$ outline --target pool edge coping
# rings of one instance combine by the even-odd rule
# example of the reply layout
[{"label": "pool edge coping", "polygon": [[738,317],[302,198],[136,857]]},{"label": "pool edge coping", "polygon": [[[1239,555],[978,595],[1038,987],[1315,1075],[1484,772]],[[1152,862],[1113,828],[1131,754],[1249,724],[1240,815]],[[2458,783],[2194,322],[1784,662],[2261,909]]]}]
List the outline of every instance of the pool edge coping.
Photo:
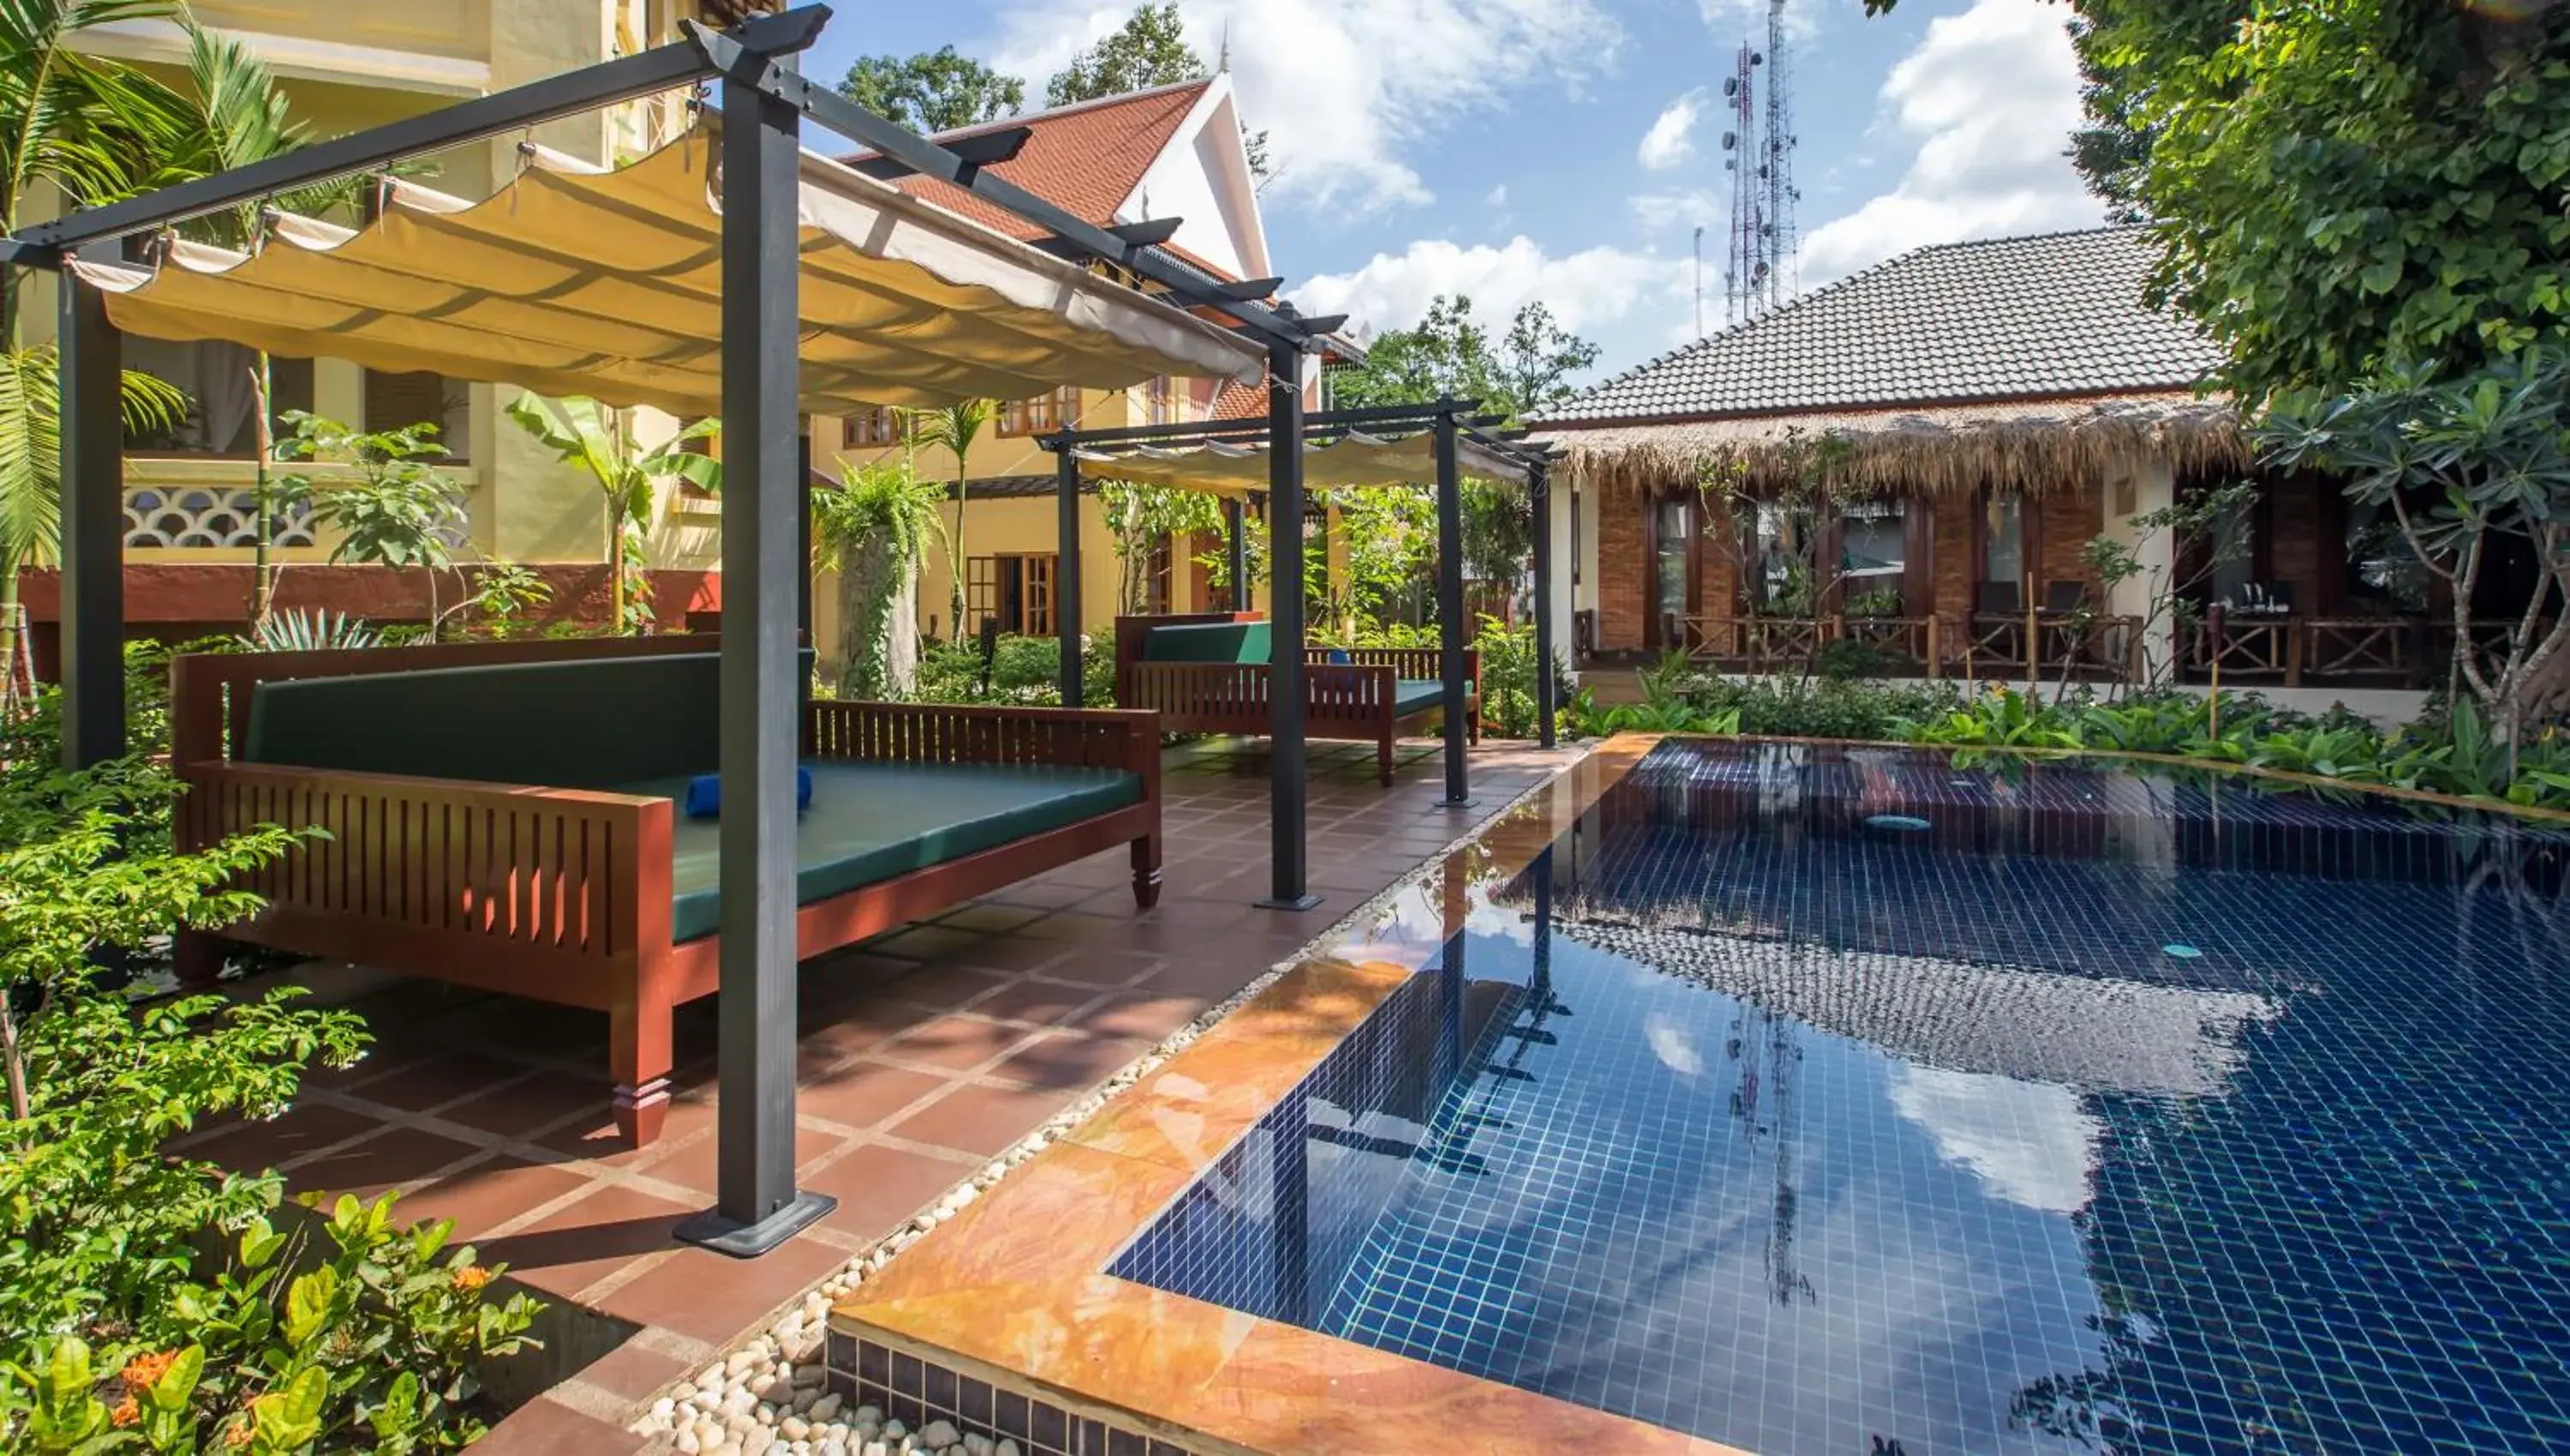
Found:
[{"label": "pool edge coping", "polygon": [[[1473,1430],[1473,1449],[1500,1456],[1582,1447],[1691,1456],[1747,1456],[1736,1448],[1106,1274],[1111,1260],[1435,953],[1436,942],[1367,945],[1362,960],[1310,950],[1265,988],[925,1238],[827,1316],[833,1340],[869,1340],[1005,1388],[1024,1388],[1082,1416],[1149,1433],[1204,1456],[1348,1456],[1458,1448],[1459,1422]],[[1615,734],[1462,843],[1385,893],[1444,880],[1445,934],[1462,928],[1465,862],[1476,847],[1494,855],[1481,873],[1522,871],[1667,736]]]}]

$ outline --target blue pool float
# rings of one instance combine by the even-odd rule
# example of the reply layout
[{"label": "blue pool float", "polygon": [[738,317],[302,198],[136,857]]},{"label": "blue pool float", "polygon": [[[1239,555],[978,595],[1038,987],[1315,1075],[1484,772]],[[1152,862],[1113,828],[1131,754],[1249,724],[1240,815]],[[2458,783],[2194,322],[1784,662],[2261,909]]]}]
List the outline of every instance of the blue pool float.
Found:
[{"label": "blue pool float", "polygon": [[[693,819],[713,819],[719,816],[721,795],[719,774],[703,774],[692,777],[687,787],[683,807],[686,817]],[[808,810],[812,801],[813,785],[809,769],[798,766],[796,772],[796,805],[798,813]]]}]

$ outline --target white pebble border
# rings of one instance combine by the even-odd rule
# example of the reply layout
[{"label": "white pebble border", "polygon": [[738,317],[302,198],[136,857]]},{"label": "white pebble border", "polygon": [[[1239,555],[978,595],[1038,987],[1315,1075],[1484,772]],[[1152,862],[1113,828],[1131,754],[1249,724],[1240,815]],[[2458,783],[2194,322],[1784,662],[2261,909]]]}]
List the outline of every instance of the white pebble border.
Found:
[{"label": "white pebble border", "polygon": [[[1317,951],[1344,938],[1341,927],[1379,913],[1411,883],[1407,874],[1220,1004],[1205,1011],[947,1193],[939,1202],[827,1279],[735,1352],[654,1400],[631,1429],[640,1436],[668,1439],[684,1456],[1025,1456],[1018,1441],[962,1433],[943,1419],[914,1432],[872,1404],[846,1410],[841,1396],[826,1391],[823,1346],[828,1312],[913,1244],[964,1209],[1009,1172],[1032,1159]],[[1422,869],[1441,863],[1456,847],[1552,783],[1550,774],[1422,863]]]}]

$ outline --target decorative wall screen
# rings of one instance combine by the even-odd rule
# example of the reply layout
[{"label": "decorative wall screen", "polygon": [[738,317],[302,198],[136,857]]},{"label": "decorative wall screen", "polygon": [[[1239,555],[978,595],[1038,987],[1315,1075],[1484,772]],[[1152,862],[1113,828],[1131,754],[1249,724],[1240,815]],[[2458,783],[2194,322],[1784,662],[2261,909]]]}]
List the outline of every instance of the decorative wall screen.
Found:
[{"label": "decorative wall screen", "polygon": [[[125,499],[125,545],[129,547],[205,547],[255,546],[255,497],[250,489],[190,488],[129,489]],[[275,509],[270,544],[281,546],[310,546],[318,545],[307,508],[300,505]]]}]

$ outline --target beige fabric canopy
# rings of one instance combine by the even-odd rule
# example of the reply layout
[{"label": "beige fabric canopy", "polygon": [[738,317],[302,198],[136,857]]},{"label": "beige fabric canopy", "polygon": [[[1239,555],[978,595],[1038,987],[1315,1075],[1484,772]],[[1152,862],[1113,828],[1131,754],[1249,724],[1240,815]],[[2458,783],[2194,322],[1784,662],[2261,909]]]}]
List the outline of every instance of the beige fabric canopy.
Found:
[{"label": "beige fabric canopy", "polygon": [[[255,256],[180,241],[157,271],[90,261],[71,265],[104,292],[110,320],[127,333],[174,340],[220,339],[286,356],[338,358],[389,372],[425,371],[696,416],[720,410],[720,215],[711,170],[719,150],[711,117],[678,140],[622,169],[605,170],[532,146],[520,178],[479,203],[396,181],[380,219],[359,230],[286,214]],[[801,408],[826,415],[880,405],[934,407],[974,398],[1024,398],[1067,384],[1118,390],[1161,375],[1259,379],[1265,356],[1255,343],[814,155],[801,158]]]},{"label": "beige fabric canopy", "polygon": [[[1270,458],[1265,441],[1250,443],[1211,441],[1171,447],[1145,446],[1129,450],[1074,450],[1084,478],[1165,486],[1223,496],[1240,496],[1268,490]],[[1433,434],[1420,433],[1392,441],[1353,431],[1327,443],[1307,442],[1304,447],[1305,477],[1311,488],[1433,485],[1437,479]],[[1458,439],[1458,466],[1463,475],[1522,484],[1526,469],[1468,438]]]}]

